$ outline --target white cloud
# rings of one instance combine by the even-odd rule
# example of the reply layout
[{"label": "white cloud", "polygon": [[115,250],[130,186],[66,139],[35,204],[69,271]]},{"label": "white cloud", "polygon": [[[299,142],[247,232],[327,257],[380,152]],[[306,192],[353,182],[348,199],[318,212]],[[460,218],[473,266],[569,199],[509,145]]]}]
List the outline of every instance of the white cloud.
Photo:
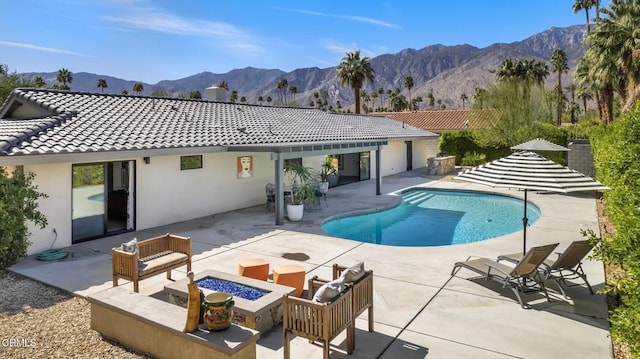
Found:
[{"label": "white cloud", "polygon": [[262,47],[254,40],[250,34],[245,32],[229,23],[210,21],[177,16],[160,9],[151,7],[130,7],[124,15],[118,16],[104,16],[103,19],[120,25],[128,29],[139,29],[179,35],[184,35],[206,37],[219,41],[219,45],[229,48],[234,48],[249,52],[256,52],[262,50]]},{"label": "white cloud", "polygon": [[90,55],[84,54],[76,52],[60,49],[46,47],[30,44],[16,42],[6,41],[0,41],[0,46],[14,47],[45,52],[70,55],[86,57],[93,57]]},{"label": "white cloud", "polygon": [[342,55],[348,52],[354,52],[360,49],[361,55],[371,58],[377,56],[376,52],[366,49],[362,48],[354,44],[341,44],[330,40],[325,43],[324,48],[332,52],[338,53]]},{"label": "white cloud", "polygon": [[394,28],[400,28],[400,26],[396,24],[389,23],[384,21],[361,16],[346,15],[325,13],[307,10],[299,9],[291,9],[279,8],[286,11],[288,11],[303,14],[316,16],[337,18],[355,22],[361,22],[383,27]]}]

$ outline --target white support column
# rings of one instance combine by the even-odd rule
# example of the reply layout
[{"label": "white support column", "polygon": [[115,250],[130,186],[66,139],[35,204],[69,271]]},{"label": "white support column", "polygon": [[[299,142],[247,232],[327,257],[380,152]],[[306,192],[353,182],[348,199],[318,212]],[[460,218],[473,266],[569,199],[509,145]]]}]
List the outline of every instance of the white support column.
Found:
[{"label": "white support column", "polygon": [[376,195],[381,195],[382,176],[381,175],[381,145],[377,145],[376,154]]},{"label": "white support column", "polygon": [[277,156],[274,162],[275,180],[275,216],[276,214],[275,223],[277,225],[284,225],[284,192],[283,169],[283,161],[281,154],[277,152],[276,156]]}]

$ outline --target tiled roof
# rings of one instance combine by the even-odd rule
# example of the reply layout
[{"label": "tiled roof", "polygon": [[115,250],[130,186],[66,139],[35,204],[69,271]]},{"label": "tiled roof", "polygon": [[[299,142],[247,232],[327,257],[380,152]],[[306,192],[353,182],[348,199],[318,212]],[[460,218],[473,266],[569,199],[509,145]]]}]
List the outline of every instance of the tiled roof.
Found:
[{"label": "tiled roof", "polygon": [[[352,141],[385,140],[396,138],[430,137],[438,135],[381,117],[362,115],[334,114],[313,109],[258,106],[204,101],[85,93],[37,89],[16,89],[0,110],[0,114],[6,114],[0,121],[0,155],[14,155],[93,152],[106,151],[222,146],[285,145]],[[21,119],[9,118],[12,106],[17,101],[50,114],[44,117],[35,119]]]},{"label": "tiled roof", "polygon": [[469,110],[429,110],[425,111],[401,112],[386,112],[370,113],[370,115],[384,116],[409,125],[429,131],[440,133],[444,131],[451,131],[477,129],[489,127],[493,121],[497,120],[497,114],[492,111],[484,111],[482,116],[478,115],[478,112]]}]

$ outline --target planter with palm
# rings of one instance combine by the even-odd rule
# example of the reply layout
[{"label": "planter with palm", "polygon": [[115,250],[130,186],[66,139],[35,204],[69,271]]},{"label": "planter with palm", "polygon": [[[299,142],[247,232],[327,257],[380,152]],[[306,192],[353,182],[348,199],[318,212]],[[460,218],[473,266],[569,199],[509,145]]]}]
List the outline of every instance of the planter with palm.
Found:
[{"label": "planter with palm", "polygon": [[289,203],[287,203],[287,214],[290,221],[297,221],[301,219],[303,215],[305,201],[312,201],[316,200],[315,193],[309,181],[311,180],[312,176],[311,169],[294,162],[289,161],[284,164],[284,172],[288,177],[290,181],[290,186],[291,194]]}]

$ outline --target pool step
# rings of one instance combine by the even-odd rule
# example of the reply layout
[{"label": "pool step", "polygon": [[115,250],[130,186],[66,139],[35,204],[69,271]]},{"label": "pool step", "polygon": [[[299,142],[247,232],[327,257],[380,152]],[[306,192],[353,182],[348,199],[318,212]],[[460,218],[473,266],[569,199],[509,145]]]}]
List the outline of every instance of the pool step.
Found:
[{"label": "pool step", "polygon": [[408,195],[410,196],[404,197],[404,201],[412,205],[418,205],[434,197],[435,195],[436,194],[421,192],[417,192],[419,193]]}]

